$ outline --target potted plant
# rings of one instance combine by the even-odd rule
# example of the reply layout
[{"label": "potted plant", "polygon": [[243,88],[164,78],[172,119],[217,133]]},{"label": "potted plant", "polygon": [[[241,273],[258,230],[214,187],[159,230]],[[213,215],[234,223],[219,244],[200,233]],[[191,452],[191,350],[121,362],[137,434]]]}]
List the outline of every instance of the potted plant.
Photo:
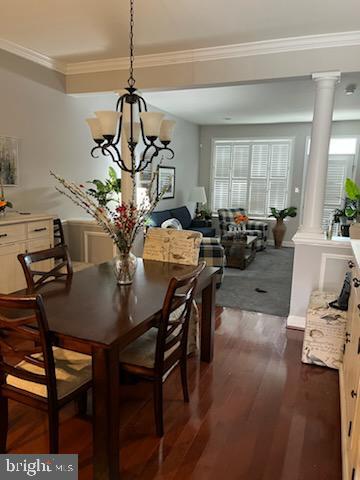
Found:
[{"label": "potted plant", "polygon": [[86,182],[94,187],[87,189],[87,193],[91,196],[95,198],[98,202],[100,206],[104,207],[111,201],[117,201],[121,192],[121,179],[117,177],[117,175],[114,168],[110,166],[108,172],[110,177],[103,182],[103,181],[96,179]]},{"label": "potted plant", "polygon": [[272,230],[275,244],[275,248],[281,248],[282,244],[286,231],[286,226],[284,223],[284,219],[288,217],[296,217],[297,213],[297,207],[290,207],[280,210],[273,207],[270,209],[272,214],[268,216],[276,219],[276,224]]},{"label": "potted plant", "polygon": [[347,177],[345,185],[345,189],[347,196],[350,201],[345,208],[345,213],[346,217],[354,221],[350,227],[350,237],[360,239],[360,225],[359,221],[360,217],[360,189],[358,185],[354,181]]}]

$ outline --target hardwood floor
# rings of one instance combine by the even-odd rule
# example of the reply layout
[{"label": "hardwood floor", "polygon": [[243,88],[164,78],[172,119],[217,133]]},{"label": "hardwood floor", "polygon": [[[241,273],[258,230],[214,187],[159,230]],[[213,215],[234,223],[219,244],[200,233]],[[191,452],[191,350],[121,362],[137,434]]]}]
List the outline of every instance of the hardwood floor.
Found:
[{"label": "hardwood floor", "polygon": [[[281,318],[229,309],[218,309],[215,348],[215,361],[211,364],[200,363],[196,358],[189,359],[190,404],[183,404],[179,368],[174,372],[164,385],[164,410],[165,436],[160,441],[155,435],[151,385],[141,384],[121,386],[121,463],[122,479],[163,480],[341,480],[340,431],[340,415],[337,371],[302,365],[300,361],[302,333],[285,329],[285,321]],[[46,416],[40,413],[11,402],[8,450],[12,453],[36,453],[47,452],[47,435]],[[65,453],[80,453],[80,480],[87,480],[92,478],[92,443],[90,419],[75,417],[75,406],[71,405],[62,411],[60,433],[60,452]]]}]

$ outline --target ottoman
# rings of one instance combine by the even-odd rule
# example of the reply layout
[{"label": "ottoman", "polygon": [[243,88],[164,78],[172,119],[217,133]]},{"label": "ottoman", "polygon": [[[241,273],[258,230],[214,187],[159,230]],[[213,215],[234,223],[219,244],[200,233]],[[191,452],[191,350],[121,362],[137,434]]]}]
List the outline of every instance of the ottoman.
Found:
[{"label": "ottoman", "polygon": [[313,291],[311,295],[307,315],[302,354],[302,362],[304,363],[330,367],[334,369],[338,369],[342,362],[347,320],[347,312],[332,308],[328,304],[337,298],[337,293],[333,292]]}]

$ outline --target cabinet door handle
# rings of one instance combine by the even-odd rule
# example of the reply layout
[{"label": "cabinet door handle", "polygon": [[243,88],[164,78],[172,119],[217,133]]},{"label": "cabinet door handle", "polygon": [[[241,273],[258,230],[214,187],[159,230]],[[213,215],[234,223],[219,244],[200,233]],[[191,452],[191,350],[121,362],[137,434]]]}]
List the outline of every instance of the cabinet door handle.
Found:
[{"label": "cabinet door handle", "polygon": [[354,279],[353,277],[353,284],[355,288],[358,288],[360,285],[360,281],[359,279],[355,277]]},{"label": "cabinet door handle", "polygon": [[8,234],[4,233],[5,234],[0,234],[0,238],[4,238],[8,236]]},{"label": "cabinet door handle", "polygon": [[48,229],[45,227],[41,227],[43,228],[39,228],[32,230],[35,232],[40,232],[45,231]]},{"label": "cabinet door handle", "polygon": [[351,392],[351,396],[352,398],[356,398],[357,396],[357,392],[353,390]]},{"label": "cabinet door handle", "polygon": [[351,260],[349,260],[348,263],[348,267],[351,269],[355,266],[354,262]]}]

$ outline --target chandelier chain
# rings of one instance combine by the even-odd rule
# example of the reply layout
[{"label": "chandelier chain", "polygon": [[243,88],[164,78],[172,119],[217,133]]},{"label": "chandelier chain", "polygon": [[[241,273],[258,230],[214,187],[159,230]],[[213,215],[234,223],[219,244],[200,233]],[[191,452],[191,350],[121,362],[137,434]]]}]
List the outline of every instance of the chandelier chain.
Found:
[{"label": "chandelier chain", "polygon": [[128,83],[129,87],[133,88],[135,84],[134,71],[134,66],[133,68],[134,60],[134,35],[133,31],[134,27],[134,0],[130,0],[130,20],[129,41],[129,51],[130,67],[129,71],[130,75],[128,79]]}]

